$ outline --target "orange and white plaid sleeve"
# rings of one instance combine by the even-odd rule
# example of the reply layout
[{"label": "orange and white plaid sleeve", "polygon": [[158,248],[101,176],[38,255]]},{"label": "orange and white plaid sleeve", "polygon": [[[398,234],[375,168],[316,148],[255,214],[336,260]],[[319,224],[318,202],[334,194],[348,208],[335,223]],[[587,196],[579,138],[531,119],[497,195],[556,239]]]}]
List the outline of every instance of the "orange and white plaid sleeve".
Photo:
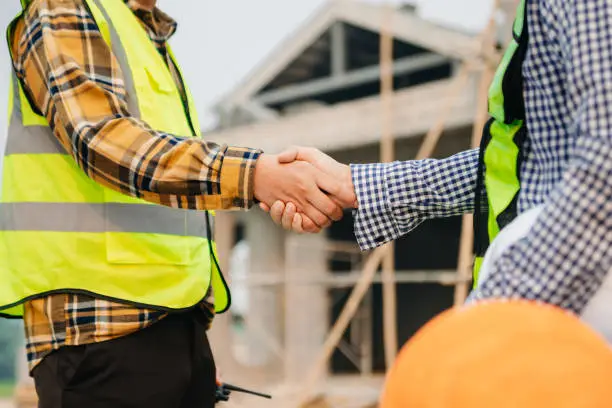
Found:
[{"label": "orange and white plaid sleeve", "polygon": [[[11,46],[15,69],[34,105],[47,119],[55,135],[85,173],[96,182],[119,192],[159,204],[179,208],[204,210],[249,208],[253,203],[253,176],[255,164],[261,152],[255,149],[235,147],[159,132],[151,128],[145,123],[131,116],[127,106],[123,75],[117,61],[101,35],[81,0],[34,0],[15,28]],[[141,147],[153,142],[156,146],[155,153]]]}]

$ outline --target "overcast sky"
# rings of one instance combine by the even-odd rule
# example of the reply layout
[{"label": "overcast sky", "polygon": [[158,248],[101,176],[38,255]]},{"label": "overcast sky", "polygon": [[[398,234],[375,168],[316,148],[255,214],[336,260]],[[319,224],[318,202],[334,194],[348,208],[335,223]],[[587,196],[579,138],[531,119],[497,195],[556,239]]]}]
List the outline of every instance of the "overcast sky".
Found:
[{"label": "overcast sky", "polygon": [[[179,21],[179,30],[173,41],[173,46],[194,94],[199,112],[204,122],[208,122],[209,107],[242,78],[274,48],[283,38],[327,0],[159,0],[160,7]],[[419,0],[421,13],[424,17],[478,31],[487,17],[490,0]],[[4,46],[0,46],[0,133],[6,128],[6,81],[9,71],[8,57]],[[18,10],[19,0],[0,0],[0,24],[3,32],[10,19]]]}]

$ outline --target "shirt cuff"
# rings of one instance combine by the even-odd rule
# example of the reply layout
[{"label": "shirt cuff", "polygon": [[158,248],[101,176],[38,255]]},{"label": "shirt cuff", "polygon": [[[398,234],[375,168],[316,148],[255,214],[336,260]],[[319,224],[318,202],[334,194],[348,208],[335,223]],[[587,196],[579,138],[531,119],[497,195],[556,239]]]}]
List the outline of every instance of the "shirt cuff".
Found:
[{"label": "shirt cuff", "polygon": [[386,173],[388,164],[378,163],[379,164],[351,165],[351,173],[359,208],[353,211],[354,219],[354,232],[360,248],[365,251],[375,248],[399,237],[401,233],[396,223],[389,200],[386,182]]},{"label": "shirt cuff", "polygon": [[222,206],[223,210],[240,209],[250,209],[254,204],[253,180],[255,167],[257,160],[262,153],[262,150],[236,147],[228,147],[224,153],[224,157],[220,173],[221,196]]}]

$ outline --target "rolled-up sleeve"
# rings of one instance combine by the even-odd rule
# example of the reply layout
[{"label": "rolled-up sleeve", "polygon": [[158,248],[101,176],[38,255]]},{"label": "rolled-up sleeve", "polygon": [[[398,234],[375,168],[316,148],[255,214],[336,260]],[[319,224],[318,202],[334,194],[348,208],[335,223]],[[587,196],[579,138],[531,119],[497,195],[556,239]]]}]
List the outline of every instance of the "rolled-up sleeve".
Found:
[{"label": "rolled-up sleeve", "polygon": [[35,109],[47,118],[53,133],[85,174],[96,182],[121,193],[171,207],[203,210],[249,208],[253,203],[253,175],[256,162],[261,152],[256,149],[234,147],[184,135],[173,135],[153,129],[146,123],[130,114],[126,101],[126,91],[123,73],[112,51],[107,45],[83,2],[73,1],[46,0],[33,2],[16,25],[11,41],[11,52],[15,69],[27,92]]}]

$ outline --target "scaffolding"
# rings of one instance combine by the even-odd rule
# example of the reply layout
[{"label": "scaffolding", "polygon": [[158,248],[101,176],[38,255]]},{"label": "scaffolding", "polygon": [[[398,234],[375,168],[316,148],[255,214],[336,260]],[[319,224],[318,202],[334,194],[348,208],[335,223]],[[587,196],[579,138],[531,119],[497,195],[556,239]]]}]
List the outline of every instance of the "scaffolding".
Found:
[{"label": "scaffolding", "polygon": [[[365,262],[360,278],[357,282],[346,305],[331,330],[321,350],[319,357],[309,370],[303,387],[298,395],[298,406],[304,408],[312,405],[313,397],[315,402],[319,397],[314,391],[318,380],[334,350],[358,309],[359,305],[373,281],[378,269],[382,264],[384,332],[385,356],[387,367],[391,367],[397,352],[396,310],[395,287],[397,277],[394,268],[394,244],[388,244],[373,251]],[[479,37],[482,54],[480,59],[463,61],[458,75],[450,87],[438,120],[424,138],[416,159],[430,158],[445,128],[445,123],[452,101],[458,93],[465,90],[470,72],[477,71],[480,75],[476,113],[474,120],[471,144],[473,148],[479,146],[481,133],[487,118],[487,105],[488,89],[501,56],[496,46],[496,27],[499,11],[502,6],[499,0],[495,0],[492,14],[486,27]],[[391,162],[394,156],[393,139],[389,124],[391,122],[393,89],[392,80],[392,47],[393,39],[388,28],[393,24],[391,11],[392,6],[388,5],[381,31],[381,94],[382,116],[381,162]],[[462,304],[467,297],[471,274],[473,235],[473,218],[471,214],[463,216],[458,264],[454,279],[455,291],[454,301],[456,306]]]},{"label": "scaffolding", "polygon": [[[394,246],[391,242],[364,255],[352,243],[318,242],[308,247],[308,239],[301,238],[293,252],[314,254],[321,251],[325,260],[344,259],[351,262],[351,272],[335,275],[312,273],[298,273],[286,270],[280,274],[256,275],[241,282],[251,288],[274,287],[281,289],[287,306],[288,299],[299,295],[299,288],[351,288],[350,294],[337,318],[333,323],[315,357],[294,376],[281,375],[277,387],[270,389],[278,397],[275,402],[266,402],[261,406],[272,407],[374,407],[383,381],[382,376],[373,376],[371,349],[372,345],[371,287],[373,283],[383,284],[383,330],[386,367],[390,367],[397,353],[396,285],[402,283],[434,283],[454,287],[454,305],[460,305],[466,300],[471,280],[473,233],[473,215],[465,215],[462,220],[458,259],[456,270],[399,271],[394,269]],[[487,108],[488,88],[501,57],[500,44],[509,38],[499,38],[498,31],[508,31],[508,22],[500,28],[500,14],[513,12],[517,4],[516,0],[495,0],[488,23],[476,40],[479,44],[479,56],[461,61],[456,77],[449,83],[445,97],[440,101],[439,115],[423,139],[414,159],[424,159],[432,156],[446,128],[448,117],[456,106],[457,97],[474,83],[469,79],[478,77],[476,106],[470,143],[473,148],[479,146],[481,133],[488,116]],[[382,14],[380,36],[380,162],[394,161],[393,108],[394,91],[393,86],[393,6],[386,5]],[[287,361],[296,354],[288,352],[286,348],[296,349],[297,334],[286,335],[284,346],[269,336],[265,342],[280,362],[276,365],[244,372],[250,378],[265,376],[264,372],[278,370],[296,372],[296,363]],[[325,377],[330,360],[336,349],[358,368],[360,381],[352,386],[344,376]],[[331,397],[321,388],[323,383],[354,394],[353,402],[337,397]],[[285,333],[298,324],[285,315]],[[259,406],[256,401],[249,400],[244,406]],[[236,407],[242,406],[239,400],[234,402]],[[286,309],[284,314],[290,314],[293,309]]]},{"label": "scaffolding", "polygon": [[[394,245],[390,243],[374,250],[356,262],[355,257],[361,258],[353,245],[326,243],[325,250],[331,256],[350,256],[354,264],[362,264],[361,270],[339,276],[290,277],[286,274],[269,279],[251,279],[248,285],[321,285],[328,289],[336,287],[352,287],[352,291],[341,312],[328,333],[317,357],[306,370],[302,370],[305,374],[297,387],[288,392],[292,397],[292,406],[300,407],[333,406],[318,388],[332,354],[338,349],[357,367],[364,378],[369,379],[372,372],[371,349],[371,318],[368,313],[370,299],[368,290],[375,281],[383,284],[383,330],[386,366],[391,367],[397,352],[396,284],[405,282],[418,283],[432,282],[454,286],[454,305],[460,305],[466,300],[471,280],[472,248],[473,244],[473,215],[464,215],[462,222],[457,270],[433,271],[396,271],[394,267]],[[471,140],[472,147],[479,146],[481,133],[487,118],[487,104],[488,88],[501,56],[498,45],[497,27],[500,11],[507,11],[517,2],[496,0],[488,23],[477,39],[480,45],[480,57],[462,61],[458,73],[449,86],[446,97],[441,103],[438,118],[425,136],[415,158],[422,159],[431,157],[445,129],[446,121],[455,99],[469,84],[470,75],[477,74],[479,78],[477,103]],[[386,5],[381,24],[380,48],[381,146],[381,163],[394,160],[394,138],[392,133],[393,109],[393,38],[390,28],[394,24],[392,6]],[[347,343],[343,337],[348,328],[351,334],[349,338],[356,341]],[[361,406],[375,406],[376,402],[364,401]]]}]

